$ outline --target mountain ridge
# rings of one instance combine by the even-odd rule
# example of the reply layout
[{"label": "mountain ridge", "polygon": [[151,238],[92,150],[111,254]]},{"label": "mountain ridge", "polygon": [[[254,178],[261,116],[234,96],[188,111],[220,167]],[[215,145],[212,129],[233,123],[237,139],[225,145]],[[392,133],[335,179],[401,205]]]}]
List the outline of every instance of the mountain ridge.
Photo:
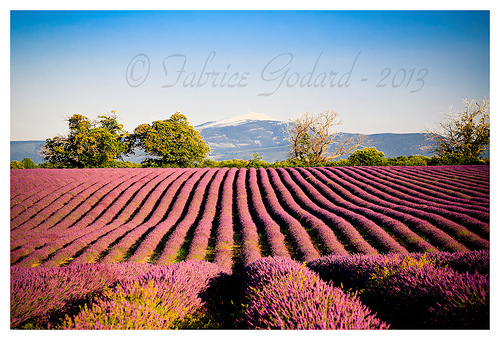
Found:
[{"label": "mountain ridge", "polygon": [[240,125],[248,122],[255,121],[279,121],[266,114],[258,113],[249,111],[248,113],[224,119],[223,120],[206,122],[196,126],[193,128],[200,130],[207,128],[227,126],[231,126]]}]

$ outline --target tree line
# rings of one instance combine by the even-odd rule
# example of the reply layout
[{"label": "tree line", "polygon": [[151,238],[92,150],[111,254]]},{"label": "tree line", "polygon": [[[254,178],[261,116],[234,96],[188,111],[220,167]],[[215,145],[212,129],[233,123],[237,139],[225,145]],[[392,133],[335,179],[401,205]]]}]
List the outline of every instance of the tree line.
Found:
[{"label": "tree line", "polygon": [[[75,114],[68,118],[69,132],[65,137],[60,135],[47,139],[40,153],[45,161],[37,166],[29,159],[11,162],[11,168],[88,168],[111,167],[297,167],[304,166],[425,165],[486,164],[490,160],[480,157],[490,145],[489,98],[481,102],[465,100],[463,110],[455,113],[449,112],[437,129],[425,131],[432,144],[433,157],[415,156],[386,158],[384,153],[371,146],[364,135],[346,137],[336,132],[335,127],[344,123],[338,113],[330,110],[315,114],[307,112],[292,120],[285,130],[290,149],[288,159],[272,163],[264,162],[259,154],[255,153],[250,160],[234,160],[214,161],[207,158],[211,150],[200,134],[188,121],[186,116],[177,112],[167,119],[139,125],[129,134],[119,122],[115,110],[107,115],[99,115],[97,120],[92,121],[82,114]],[[122,161],[123,157],[134,154],[139,149],[148,157],[141,164]],[[344,155],[350,155],[345,159],[340,159]]]}]

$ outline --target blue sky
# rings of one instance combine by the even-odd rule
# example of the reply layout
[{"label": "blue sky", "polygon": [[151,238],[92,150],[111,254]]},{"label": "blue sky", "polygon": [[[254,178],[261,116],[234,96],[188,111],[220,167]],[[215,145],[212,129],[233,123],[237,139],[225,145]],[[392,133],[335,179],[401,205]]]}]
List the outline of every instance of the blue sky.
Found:
[{"label": "blue sky", "polygon": [[44,139],[68,132],[66,118],[74,113],[81,113],[92,119],[115,110],[128,132],[140,124],[167,118],[178,110],[194,125],[242,114],[249,111],[263,113],[284,121],[306,111],[319,112],[328,109],[338,111],[345,122],[340,131],[366,133],[396,133],[419,132],[443,120],[442,112],[461,109],[463,99],[482,99],[490,94],[490,13],[486,11],[11,11],[10,16],[10,134],[10,140],[33,140]]}]

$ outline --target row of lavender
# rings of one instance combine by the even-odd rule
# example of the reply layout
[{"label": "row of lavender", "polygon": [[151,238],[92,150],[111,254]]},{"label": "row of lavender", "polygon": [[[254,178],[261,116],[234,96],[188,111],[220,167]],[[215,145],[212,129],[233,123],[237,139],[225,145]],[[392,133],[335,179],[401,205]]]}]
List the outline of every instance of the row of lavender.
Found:
[{"label": "row of lavender", "polygon": [[[217,317],[226,320],[223,328],[264,329],[455,329],[489,329],[489,250],[463,253],[443,253],[401,255],[336,255],[324,257],[303,264],[286,257],[267,257],[258,259],[244,267],[241,274],[229,273],[222,267],[206,261],[190,260],[166,266],[134,263],[70,265],[62,268],[30,268],[11,266],[11,328],[126,329],[218,328]],[[231,308],[217,308],[211,301],[226,301],[232,289]],[[232,285],[222,286],[228,277],[233,277]]]},{"label": "row of lavender", "polygon": [[222,273],[221,268],[214,264],[204,261],[185,261],[168,266],[158,266],[137,263],[72,265],[64,267],[44,268],[11,267],[11,328],[55,328],[78,329],[169,329],[183,327],[182,319],[200,308],[203,304],[201,295],[211,280]]},{"label": "row of lavender", "polygon": [[250,169],[147,169],[11,170],[11,264],[22,266],[56,266],[87,263],[144,262],[167,264],[184,259],[209,259],[229,270],[236,260],[245,265],[263,256],[280,256],[309,261],[325,255],[367,254],[447,251],[460,252],[478,249],[489,249],[489,166],[452,166],[446,167],[377,167]]}]

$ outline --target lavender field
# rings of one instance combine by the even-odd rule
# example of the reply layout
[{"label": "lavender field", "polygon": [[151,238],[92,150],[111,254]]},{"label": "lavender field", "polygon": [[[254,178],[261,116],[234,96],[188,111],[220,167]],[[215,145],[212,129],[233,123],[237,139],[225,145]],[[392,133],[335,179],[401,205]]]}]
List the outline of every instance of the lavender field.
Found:
[{"label": "lavender field", "polygon": [[[11,170],[11,328],[127,329],[215,328],[284,329],[489,328],[489,166],[469,165],[465,166],[229,169],[45,169]],[[295,315],[286,313],[301,308],[309,312]]]}]

